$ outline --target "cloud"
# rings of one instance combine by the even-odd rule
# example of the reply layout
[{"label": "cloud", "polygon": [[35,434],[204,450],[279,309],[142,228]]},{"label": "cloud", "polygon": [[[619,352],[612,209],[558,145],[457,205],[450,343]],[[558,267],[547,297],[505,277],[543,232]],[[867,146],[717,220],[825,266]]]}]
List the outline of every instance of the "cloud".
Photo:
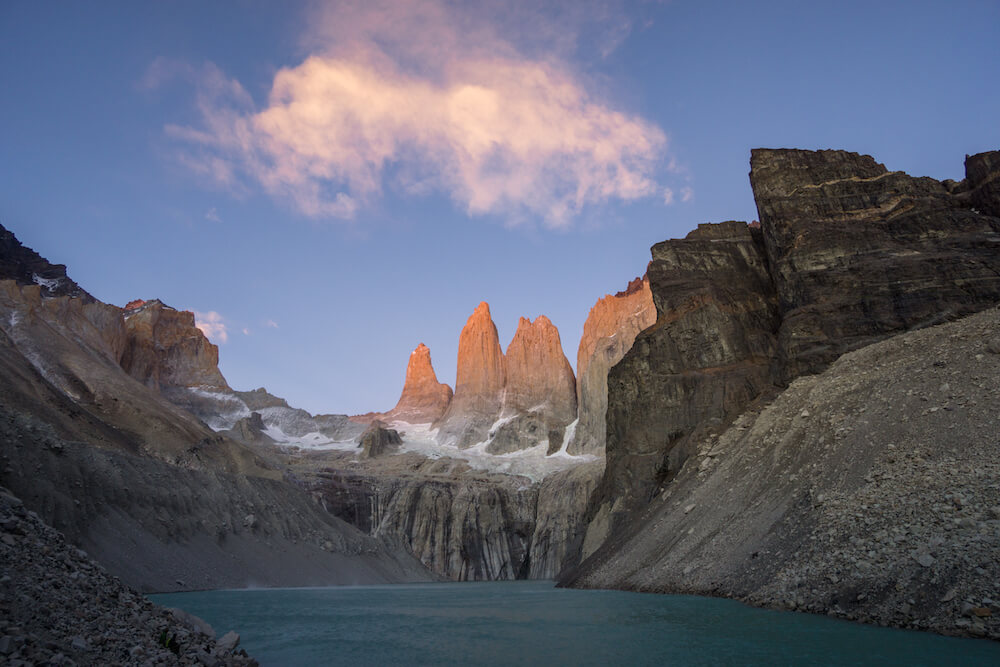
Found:
[{"label": "cloud", "polygon": [[221,222],[221,219],[215,207],[212,207],[205,213],[204,218],[207,220],[213,222]]},{"label": "cloud", "polygon": [[266,326],[270,328],[278,329],[279,327],[278,323],[273,320],[268,319],[265,323],[265,327]]},{"label": "cloud", "polygon": [[252,335],[251,334],[251,332],[249,328],[244,327],[242,330],[243,335],[248,336]]},{"label": "cloud", "polygon": [[673,190],[669,187],[665,187],[663,190],[663,200],[664,204],[669,206],[674,203],[675,199],[675,195]]},{"label": "cloud", "polygon": [[[564,24],[523,3],[510,10],[432,0],[342,2],[319,9],[302,41],[311,54],[297,65],[276,72],[266,104],[258,108],[243,87],[210,64],[200,69],[196,103],[202,120],[198,127],[169,125],[166,132],[186,147],[181,161],[196,173],[235,190],[257,185],[309,217],[349,219],[379,198],[388,184],[410,195],[442,191],[469,215],[536,216],[553,226],[566,226],[583,207],[613,200],[629,201],[662,193],[654,175],[666,152],[667,135],[653,123],[608,104],[594,90],[594,85],[567,63],[585,14],[567,3]],[[629,31],[628,21],[610,21],[601,51],[611,51]],[[158,60],[144,78],[145,86],[156,86],[171,69]],[[583,4],[584,10],[605,7],[603,3]]]},{"label": "cloud", "polygon": [[214,343],[222,344],[228,342],[228,330],[223,318],[217,311],[211,311],[204,313],[198,311],[194,311],[195,319],[195,326],[203,332],[208,339]]},{"label": "cloud", "polygon": [[689,186],[685,186],[681,191],[681,201],[685,203],[693,201],[694,197],[694,193],[693,189]]}]

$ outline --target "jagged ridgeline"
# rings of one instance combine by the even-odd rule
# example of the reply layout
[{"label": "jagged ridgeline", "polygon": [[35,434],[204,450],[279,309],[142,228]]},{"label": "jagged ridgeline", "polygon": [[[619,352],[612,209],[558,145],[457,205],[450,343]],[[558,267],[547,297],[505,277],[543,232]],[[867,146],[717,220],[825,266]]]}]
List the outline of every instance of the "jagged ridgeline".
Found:
[{"label": "jagged ridgeline", "polygon": [[[218,351],[195,326],[193,316],[151,299],[120,308],[100,303],[5,230],[0,235],[0,380],[1,483],[130,584],[157,590],[247,585],[560,577],[564,584],[723,594],[758,603],[838,613],[888,623],[995,636],[990,615],[961,616],[964,605],[1000,599],[996,553],[1000,553],[1000,479],[995,467],[1000,349],[995,333],[1000,290],[1000,152],[968,156],[964,181],[939,181],[888,171],[870,157],[841,151],[754,150],[749,174],[761,221],[702,224],[685,238],[656,244],[645,276],[595,303],[584,326],[574,375],[555,325],[543,316],[522,320],[504,352],[486,302],[477,306],[459,336],[455,391],[434,374],[430,350],[421,344],[411,354],[400,399],[392,410],[355,416],[307,413],[264,390],[234,391],[218,370]],[[911,509],[931,506],[932,519]]]}]

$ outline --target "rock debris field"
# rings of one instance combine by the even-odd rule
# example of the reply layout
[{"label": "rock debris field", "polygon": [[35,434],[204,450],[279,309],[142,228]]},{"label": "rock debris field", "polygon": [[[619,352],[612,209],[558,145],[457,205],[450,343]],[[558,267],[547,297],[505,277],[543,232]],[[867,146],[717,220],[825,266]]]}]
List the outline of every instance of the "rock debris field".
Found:
[{"label": "rock debris field", "polygon": [[257,665],[239,646],[239,636],[231,631],[218,638],[207,623],[182,611],[159,607],[103,570],[82,551],[66,542],[62,534],[46,525],[5,489],[0,490],[0,662],[11,667],[34,665]]}]

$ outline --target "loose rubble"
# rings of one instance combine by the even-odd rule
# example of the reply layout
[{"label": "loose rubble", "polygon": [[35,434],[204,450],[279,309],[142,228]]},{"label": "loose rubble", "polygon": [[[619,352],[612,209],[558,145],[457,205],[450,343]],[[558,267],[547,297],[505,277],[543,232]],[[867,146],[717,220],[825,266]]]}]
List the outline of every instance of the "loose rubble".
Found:
[{"label": "loose rubble", "polygon": [[79,549],[68,543],[62,534],[44,523],[5,488],[0,489],[0,663],[13,667],[36,665],[204,665],[209,666],[258,665],[239,645],[239,634],[231,631],[217,640],[209,624],[183,611],[159,607],[111,575]]}]

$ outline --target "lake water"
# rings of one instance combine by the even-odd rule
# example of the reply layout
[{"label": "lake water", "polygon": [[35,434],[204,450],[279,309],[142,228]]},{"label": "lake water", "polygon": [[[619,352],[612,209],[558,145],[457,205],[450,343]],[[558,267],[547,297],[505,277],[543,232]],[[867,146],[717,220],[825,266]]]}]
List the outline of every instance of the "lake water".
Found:
[{"label": "lake water", "polygon": [[1000,665],[1000,643],[943,637],[932,634],[873,627],[815,615],[756,609],[726,599],[557,589],[549,582],[507,582],[499,583],[457,583],[304,589],[262,589],[150,595],[157,604],[181,608],[210,622],[219,635],[233,628],[241,635],[241,646],[265,665],[667,665]]}]

